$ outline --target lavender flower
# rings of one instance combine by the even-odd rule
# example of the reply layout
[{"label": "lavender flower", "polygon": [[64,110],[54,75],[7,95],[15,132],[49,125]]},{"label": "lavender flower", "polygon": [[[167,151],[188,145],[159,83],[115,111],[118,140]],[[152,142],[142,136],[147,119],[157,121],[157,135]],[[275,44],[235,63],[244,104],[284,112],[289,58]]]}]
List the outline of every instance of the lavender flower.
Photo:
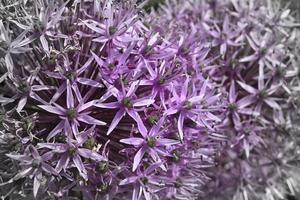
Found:
[{"label": "lavender flower", "polygon": [[35,198],[40,199],[54,198],[65,199],[147,199],[236,199],[240,200],[281,199],[288,195],[297,195],[300,181],[297,177],[299,164],[298,112],[299,78],[297,49],[294,43],[299,30],[289,10],[281,11],[276,2],[252,0],[166,1],[155,10],[147,9],[148,13],[140,9],[149,1],[136,5],[137,1],[90,0],[86,1],[59,1],[29,0],[16,3],[9,1],[0,7],[0,40],[1,59],[0,64],[0,122],[0,162],[0,193],[3,199]]}]

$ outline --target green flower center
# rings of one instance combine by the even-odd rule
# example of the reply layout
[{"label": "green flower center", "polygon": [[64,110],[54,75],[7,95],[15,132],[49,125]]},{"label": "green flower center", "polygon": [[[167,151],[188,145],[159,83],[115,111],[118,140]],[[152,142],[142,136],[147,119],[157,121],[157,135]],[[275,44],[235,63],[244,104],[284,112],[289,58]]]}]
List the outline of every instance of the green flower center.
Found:
[{"label": "green flower center", "polygon": [[73,147],[71,147],[70,149],[69,147],[68,153],[71,157],[75,156],[77,151],[77,149]]},{"label": "green flower center", "polygon": [[148,117],[148,120],[149,124],[154,125],[156,124],[158,120],[158,116],[154,115],[152,115]]},{"label": "green flower center", "polygon": [[148,184],[149,183],[149,179],[146,177],[142,177],[141,180],[144,185]]},{"label": "green flower center", "polygon": [[65,76],[68,80],[73,81],[75,80],[76,76],[75,72],[73,71],[67,71],[65,74]]},{"label": "green flower center", "polygon": [[263,90],[259,92],[259,98],[262,99],[266,98],[268,95],[268,93],[264,90]]},{"label": "green flower center", "polygon": [[182,186],[182,182],[179,177],[178,179],[177,177],[175,184],[174,182],[174,185],[176,188],[180,188]]},{"label": "green flower center", "polygon": [[133,104],[130,98],[126,97],[125,99],[124,97],[123,104],[124,106],[128,108],[132,108],[133,106]]},{"label": "green flower center", "polygon": [[279,68],[278,68],[275,73],[275,76],[279,78],[281,78],[285,75],[284,70],[283,70]]},{"label": "green flower center", "polygon": [[180,160],[180,152],[177,150],[175,150],[172,154],[172,159],[173,161],[178,163]]},{"label": "green flower center", "polygon": [[185,55],[189,53],[189,48],[185,47],[184,46],[181,50],[182,54]]},{"label": "green flower center", "polygon": [[97,191],[100,193],[104,194],[108,192],[109,188],[109,187],[108,183],[102,183],[97,186]]},{"label": "green flower center", "polygon": [[65,142],[66,138],[65,134],[64,136],[63,133],[61,133],[61,134],[57,136],[56,141],[59,142],[63,142],[61,143]]},{"label": "green flower center", "polygon": [[71,108],[67,110],[67,113],[66,113],[69,119],[75,119],[78,115],[78,114],[75,108]]},{"label": "green flower center", "polygon": [[23,128],[27,131],[31,131],[34,127],[34,123],[33,119],[29,118],[26,118],[23,123]]},{"label": "green flower center", "polygon": [[262,48],[260,52],[261,55],[265,55],[267,53],[268,49],[266,48]]},{"label": "green flower center", "polygon": [[100,173],[104,173],[104,172],[108,171],[109,167],[109,163],[106,161],[101,161],[96,167],[96,171]]},{"label": "green flower center", "polygon": [[117,28],[113,26],[110,26],[109,29],[109,34],[112,35],[116,33],[117,32]]},{"label": "green flower center", "polygon": [[40,160],[36,159],[35,158],[32,162],[32,167],[34,168],[38,168],[39,167],[41,163]]},{"label": "green flower center", "polygon": [[112,70],[115,68],[115,64],[113,63],[109,63],[108,66],[109,69]]},{"label": "green flower center", "polygon": [[150,55],[153,51],[153,47],[148,45],[147,45],[144,50],[145,54],[146,55]]},{"label": "green flower center", "polygon": [[185,104],[185,108],[189,110],[191,110],[193,106],[192,102],[188,101],[186,101]]},{"label": "green flower center", "polygon": [[156,146],[156,138],[152,137],[149,137],[147,140],[147,142],[148,146],[153,148],[154,147]]},{"label": "green flower center", "polygon": [[233,103],[232,103],[228,105],[228,109],[231,111],[235,111],[237,109],[237,105]]},{"label": "green flower center", "polygon": [[31,90],[30,89],[27,83],[22,83],[18,86],[18,90],[19,89],[21,93],[27,93]]},{"label": "green flower center", "polygon": [[159,79],[158,82],[159,85],[163,85],[166,81],[166,78],[163,77]]},{"label": "green flower center", "polygon": [[90,149],[91,150],[95,147],[96,143],[95,139],[93,138],[88,139],[84,144],[84,146],[86,149]]}]

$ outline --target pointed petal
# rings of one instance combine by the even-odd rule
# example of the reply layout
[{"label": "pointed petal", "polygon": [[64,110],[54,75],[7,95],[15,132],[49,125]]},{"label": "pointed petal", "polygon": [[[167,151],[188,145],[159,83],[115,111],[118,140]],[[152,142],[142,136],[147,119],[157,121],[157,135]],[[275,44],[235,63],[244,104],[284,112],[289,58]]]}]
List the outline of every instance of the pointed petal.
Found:
[{"label": "pointed petal", "polygon": [[103,86],[102,84],[96,81],[86,78],[78,77],[77,80],[78,82],[84,85],[95,87],[102,88]]},{"label": "pointed petal", "polygon": [[150,174],[162,165],[162,163],[160,162],[156,163],[155,163],[151,165],[145,170],[145,174],[148,175]]},{"label": "pointed petal", "polygon": [[76,74],[79,75],[85,71],[91,64],[94,59],[94,57],[90,57],[84,65],[76,71]]},{"label": "pointed petal", "polygon": [[85,110],[95,105],[95,101],[93,100],[91,101],[79,106],[78,109],[79,114],[80,112]]},{"label": "pointed petal", "polygon": [[124,109],[120,109],[116,114],[113,120],[112,121],[107,133],[108,136],[115,128],[118,124],[125,114],[126,113]]},{"label": "pointed petal", "polygon": [[243,89],[252,94],[256,94],[257,92],[257,90],[251,86],[242,82],[238,81],[238,83]]},{"label": "pointed petal", "polygon": [[146,151],[147,150],[143,147],[141,147],[138,151],[134,157],[133,167],[132,171],[133,169],[133,172],[136,170],[142,159]]},{"label": "pointed petal", "polygon": [[13,70],[14,66],[12,58],[10,54],[8,52],[5,56],[5,62],[7,69],[7,70],[9,73],[13,73]]},{"label": "pointed petal", "polygon": [[67,164],[68,165],[70,157],[69,159],[69,156],[66,154],[68,153],[64,153],[60,158],[60,159],[57,164],[55,170],[58,172],[56,173],[60,173],[62,169],[66,169]]},{"label": "pointed petal", "polygon": [[85,158],[91,159],[96,161],[100,161],[106,159],[103,156],[91,150],[82,148],[79,148],[78,150],[78,154]]},{"label": "pointed petal", "polygon": [[26,155],[12,154],[5,154],[6,156],[12,159],[20,161],[27,161],[28,162],[32,160],[32,158],[31,157]]},{"label": "pointed petal", "polygon": [[57,175],[59,175],[55,169],[53,167],[46,163],[43,163],[42,166],[43,171],[46,171],[44,172],[51,174],[59,176]]},{"label": "pointed petal", "polygon": [[65,121],[66,120],[62,120],[48,135],[47,137],[47,141],[48,141],[52,138],[56,136],[57,134],[61,132],[64,127]]},{"label": "pointed petal", "polygon": [[58,143],[38,143],[37,146],[37,148],[46,148],[54,150],[56,152],[61,153],[66,152],[68,148],[67,148],[66,144]]},{"label": "pointed petal", "polygon": [[270,98],[266,98],[268,99],[264,99],[264,102],[272,108],[274,109],[281,110],[281,108],[277,102]]},{"label": "pointed petal", "polygon": [[130,86],[128,91],[127,92],[126,97],[131,97],[136,90],[139,83],[138,81],[134,81]]},{"label": "pointed petal", "polygon": [[105,29],[104,29],[97,25],[94,21],[89,20],[85,20],[81,22],[85,23],[83,24],[85,25],[90,29],[96,32],[96,33],[100,33],[101,35],[105,35]]},{"label": "pointed petal", "polygon": [[66,100],[67,108],[70,109],[70,108],[74,108],[74,98],[71,85],[70,86],[70,82],[68,79],[67,84],[67,93]]},{"label": "pointed petal", "polygon": [[185,100],[187,96],[188,90],[189,80],[190,82],[189,78],[186,78],[185,82],[184,83],[182,88],[181,89],[181,94],[180,98],[181,100]]},{"label": "pointed petal", "polygon": [[50,104],[54,102],[62,95],[65,90],[66,90],[67,86],[66,82],[65,82],[61,85],[60,85],[56,92],[53,96],[51,100],[50,99]]},{"label": "pointed petal", "polygon": [[178,118],[178,122],[177,127],[178,125],[179,136],[182,141],[184,135],[183,130],[184,116],[184,115],[180,113],[180,114]]},{"label": "pointed petal", "polygon": [[206,79],[203,84],[200,91],[199,97],[202,99],[204,98],[206,91],[209,79]]},{"label": "pointed petal", "polygon": [[80,114],[77,118],[77,120],[88,124],[94,125],[98,125],[102,126],[106,125],[106,123],[102,121],[96,119],[86,114]]},{"label": "pointed petal", "polygon": [[45,35],[41,35],[40,37],[40,41],[45,52],[48,53],[49,53],[49,45],[47,39],[46,40]]},{"label": "pointed petal", "polygon": [[120,103],[118,102],[104,103],[96,102],[95,101],[94,106],[101,108],[113,109],[118,108],[120,107]]},{"label": "pointed petal", "polygon": [[229,92],[229,101],[230,103],[234,103],[236,100],[237,96],[235,87],[235,83],[232,79]]},{"label": "pointed petal", "polygon": [[36,199],[38,191],[38,190],[41,184],[39,180],[38,181],[38,177],[37,174],[34,178],[33,189],[33,194]]},{"label": "pointed petal", "polygon": [[239,60],[239,62],[243,62],[242,63],[244,62],[248,62],[255,61],[259,58],[258,57],[256,54],[252,54],[254,55],[247,56]]},{"label": "pointed petal", "polygon": [[237,103],[239,109],[244,108],[254,103],[256,100],[255,96],[251,95],[247,95],[249,96],[246,96],[239,100]]},{"label": "pointed petal", "polygon": [[84,166],[84,164],[83,164],[81,159],[79,155],[75,155],[74,154],[73,161],[81,176],[86,180],[87,180],[87,172]]},{"label": "pointed petal", "polygon": [[17,112],[20,113],[22,109],[23,109],[27,102],[27,96],[22,97],[19,101],[18,104],[18,105],[16,109]]},{"label": "pointed petal", "polygon": [[133,103],[134,108],[135,107],[142,106],[148,106],[154,103],[156,101],[153,99],[141,99],[136,101]]},{"label": "pointed petal", "polygon": [[65,110],[59,109],[58,107],[43,105],[39,105],[37,106],[48,112],[59,115],[63,115],[65,114]]},{"label": "pointed petal", "polygon": [[52,86],[40,85],[34,85],[32,86],[31,87],[32,91],[36,91],[49,90],[54,89],[56,88]]},{"label": "pointed petal", "polygon": [[160,146],[165,146],[179,144],[180,142],[181,141],[170,139],[165,138],[161,138],[157,140],[157,145]]},{"label": "pointed petal", "polygon": [[125,179],[124,179],[121,181],[120,181],[119,185],[122,185],[120,186],[130,184],[136,182],[139,177],[135,176],[131,176],[133,177],[129,177]]},{"label": "pointed petal", "polygon": [[137,146],[141,145],[144,141],[144,139],[135,137],[130,137],[132,138],[121,139],[120,142],[123,143],[131,145]]},{"label": "pointed petal", "polygon": [[104,63],[104,61],[93,52],[91,50],[91,53],[99,66],[102,67]]},{"label": "pointed petal", "polygon": [[129,109],[127,112],[132,118],[133,119],[136,121],[139,131],[144,138],[148,137],[147,136],[148,131],[147,130],[143,122],[138,113],[134,110]]},{"label": "pointed petal", "polygon": [[26,177],[33,172],[33,168],[32,167],[28,167],[30,168],[27,168],[21,171],[15,175],[12,179],[14,181],[18,180],[22,178]]}]

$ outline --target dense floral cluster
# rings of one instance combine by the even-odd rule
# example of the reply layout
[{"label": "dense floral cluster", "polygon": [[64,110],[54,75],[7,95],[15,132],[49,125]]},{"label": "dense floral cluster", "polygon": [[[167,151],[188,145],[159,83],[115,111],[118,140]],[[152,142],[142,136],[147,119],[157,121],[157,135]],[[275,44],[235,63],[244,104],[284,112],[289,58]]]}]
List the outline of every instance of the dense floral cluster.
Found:
[{"label": "dense floral cluster", "polygon": [[276,2],[250,0],[168,1],[157,10],[146,14],[135,1],[89,0],[67,1],[27,0],[17,3],[9,2],[1,7],[0,28],[1,82],[0,139],[0,193],[3,199],[80,199],[89,200],[112,199],[160,199],[227,199],[242,200],[283,199],[287,195],[296,195],[300,188],[299,169],[299,129],[297,125],[300,85],[296,42],[299,34],[289,9],[280,10]]},{"label": "dense floral cluster", "polygon": [[299,57],[297,47],[299,30],[295,29],[300,24],[295,24],[289,9],[282,9],[279,1],[248,1],[243,0],[221,1],[215,1],[191,1],[179,2],[171,1],[166,3],[159,15],[153,13],[150,18],[154,24],[158,24],[157,31],[161,32],[170,40],[176,42],[178,37],[184,37],[183,41],[188,48],[193,48],[194,41],[201,41],[203,46],[209,46],[210,50],[206,56],[197,60],[196,65],[217,85],[216,87],[227,92],[227,107],[224,120],[216,127],[217,131],[228,137],[215,158],[217,165],[211,172],[210,176],[212,180],[205,188],[205,192],[201,199],[232,199],[236,200],[265,199],[285,199],[287,194],[299,195],[299,134],[298,117],[294,116],[299,107],[299,67]]}]

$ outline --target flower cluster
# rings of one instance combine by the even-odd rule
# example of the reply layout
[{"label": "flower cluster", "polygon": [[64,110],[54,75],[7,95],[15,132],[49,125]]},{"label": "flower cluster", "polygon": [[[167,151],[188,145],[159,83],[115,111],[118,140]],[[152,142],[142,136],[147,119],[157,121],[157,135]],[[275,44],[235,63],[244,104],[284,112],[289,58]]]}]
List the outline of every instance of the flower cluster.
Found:
[{"label": "flower cluster", "polygon": [[[270,5],[265,1],[251,0],[167,1],[157,11],[143,12],[135,1],[90,0],[72,1],[27,0],[17,3],[9,2],[1,7],[0,29],[1,77],[0,143],[1,163],[0,193],[3,199],[35,198],[82,199],[90,200],[111,199],[130,199],[134,200],[173,199],[281,199],[288,195],[296,195],[300,181],[297,176],[299,153],[296,122],[298,105],[299,82],[295,41],[299,33],[289,10],[276,10],[276,3]],[[222,198],[217,194],[222,190]]]},{"label": "flower cluster", "polygon": [[212,168],[210,176],[213,180],[204,188],[207,192],[202,195],[202,199],[232,199],[241,200],[256,199],[284,199],[289,195],[293,196],[299,194],[299,172],[298,168],[299,150],[296,143],[299,139],[299,128],[295,114],[299,108],[295,100],[299,94],[298,90],[299,60],[297,47],[297,38],[299,31],[289,9],[283,9],[279,1],[262,1],[243,0],[221,1],[167,1],[161,11],[151,13],[149,18],[152,23],[157,25],[156,30],[175,42],[182,36],[187,48],[193,48],[194,40],[202,42],[202,46],[209,47],[210,52],[195,63],[215,84],[218,89],[227,93],[227,103],[224,121],[215,129],[220,133],[228,137],[215,158],[216,168]]}]

